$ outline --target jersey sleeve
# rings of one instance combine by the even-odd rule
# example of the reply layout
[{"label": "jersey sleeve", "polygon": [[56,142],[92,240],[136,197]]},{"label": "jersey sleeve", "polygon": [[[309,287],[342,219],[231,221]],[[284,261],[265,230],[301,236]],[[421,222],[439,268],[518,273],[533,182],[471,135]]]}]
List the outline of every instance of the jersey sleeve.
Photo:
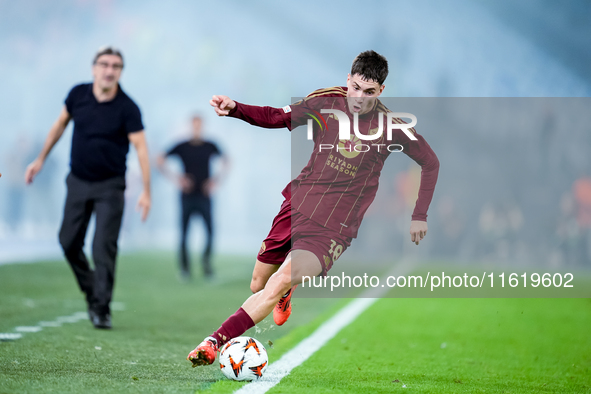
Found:
[{"label": "jersey sleeve", "polygon": [[135,103],[131,102],[128,106],[126,111],[125,120],[125,129],[128,134],[131,133],[138,132],[144,130],[144,127],[142,121],[141,113],[139,107]]},{"label": "jersey sleeve", "polygon": [[323,97],[311,97],[309,96],[289,106],[291,113],[291,126],[290,130],[306,124],[308,119],[317,118],[315,119],[323,118],[320,112],[322,108],[327,108],[331,105],[326,106],[326,101],[331,99]]},{"label": "jersey sleeve", "polygon": [[252,125],[267,128],[288,128],[290,131],[299,126],[306,124],[307,120],[310,119],[310,114],[314,114],[325,106],[327,98],[321,95],[326,95],[334,93],[334,89],[322,89],[311,94],[305,98],[290,105],[280,108],[265,106],[253,106],[236,102],[236,107],[230,111],[228,116],[237,118],[243,120]]},{"label": "jersey sleeve", "polygon": [[236,102],[236,107],[231,110],[228,116],[240,119],[252,125],[253,125],[265,128],[281,128],[286,127],[291,129],[291,116],[290,112],[286,112],[286,109],[270,107],[268,106],[256,106],[244,104]]},{"label": "jersey sleeve", "polygon": [[418,196],[412,216],[412,220],[427,221],[427,212],[433,196],[438,177],[440,163],[435,153],[424,138],[415,131],[414,135],[417,139],[416,141],[412,140],[401,131],[396,134],[398,138],[393,142],[398,143],[403,146],[403,152],[421,166],[421,176]]}]

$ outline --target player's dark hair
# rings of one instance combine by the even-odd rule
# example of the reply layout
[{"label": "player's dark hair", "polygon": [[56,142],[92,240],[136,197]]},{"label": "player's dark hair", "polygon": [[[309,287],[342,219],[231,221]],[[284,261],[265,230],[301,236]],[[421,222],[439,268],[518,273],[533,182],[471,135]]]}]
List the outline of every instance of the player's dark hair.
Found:
[{"label": "player's dark hair", "polygon": [[110,46],[106,46],[99,48],[99,49],[95,55],[93,60],[93,64],[96,64],[99,57],[105,55],[115,55],[121,58],[122,64],[123,62],[123,57],[120,50],[114,47]]},{"label": "player's dark hair", "polygon": [[354,59],[351,70],[351,76],[358,74],[365,80],[372,80],[377,82],[381,85],[383,84],[388,74],[388,63],[385,57],[372,50],[368,50],[361,53]]}]

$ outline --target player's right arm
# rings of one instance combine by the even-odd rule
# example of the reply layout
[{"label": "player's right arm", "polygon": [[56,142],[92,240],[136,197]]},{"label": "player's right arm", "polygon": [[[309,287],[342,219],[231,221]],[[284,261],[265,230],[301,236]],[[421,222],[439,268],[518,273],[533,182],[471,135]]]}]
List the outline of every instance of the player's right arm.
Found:
[{"label": "player's right arm", "polygon": [[287,128],[291,130],[299,126],[306,124],[310,114],[321,110],[324,106],[332,103],[332,101],[327,104],[325,100],[338,99],[346,97],[346,92],[343,88],[337,87],[320,89],[313,92],[304,99],[282,108],[278,108],[267,106],[256,106],[244,104],[235,101],[226,96],[220,95],[213,96],[210,102],[218,116],[228,116],[240,119],[252,125],[267,128]]},{"label": "player's right arm", "polygon": [[35,177],[41,170],[46,158],[54,146],[61,137],[64,131],[71,119],[71,115],[69,114],[65,105],[64,105],[57,119],[52,126],[46,139],[42,149],[38,157],[27,167],[25,175],[25,182],[29,185]]},{"label": "player's right arm", "polygon": [[291,130],[292,126],[290,109],[289,111],[285,109],[266,106],[256,106],[244,104],[235,101],[226,96],[220,95],[214,95],[210,101],[210,105],[214,106],[214,111],[220,116],[228,116],[240,119],[252,125],[267,128],[282,128],[286,127]]}]

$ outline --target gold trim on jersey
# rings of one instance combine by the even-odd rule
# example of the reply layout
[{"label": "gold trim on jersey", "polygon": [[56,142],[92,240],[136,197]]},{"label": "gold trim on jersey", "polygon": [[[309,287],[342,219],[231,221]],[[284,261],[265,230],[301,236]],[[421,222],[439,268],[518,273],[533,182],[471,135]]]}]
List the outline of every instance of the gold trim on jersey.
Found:
[{"label": "gold trim on jersey", "polygon": [[306,98],[312,98],[330,94],[334,94],[341,95],[345,97],[347,91],[341,87],[335,86],[336,87],[331,87],[327,88],[319,89],[309,94]]},{"label": "gold trim on jersey", "polygon": [[385,106],[379,99],[376,108],[377,111],[385,113],[392,112],[392,111]]}]

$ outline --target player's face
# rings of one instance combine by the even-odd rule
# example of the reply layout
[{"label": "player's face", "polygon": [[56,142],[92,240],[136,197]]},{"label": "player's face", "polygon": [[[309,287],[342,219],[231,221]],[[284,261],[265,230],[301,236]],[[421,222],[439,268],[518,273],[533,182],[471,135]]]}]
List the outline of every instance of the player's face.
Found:
[{"label": "player's face", "polygon": [[107,90],[115,88],[120,78],[123,66],[122,60],[118,55],[105,54],[98,58],[93,66],[93,74],[95,83],[102,89]]},{"label": "player's face", "polygon": [[365,80],[360,74],[354,74],[352,77],[349,73],[347,81],[347,85],[348,89],[347,94],[348,106],[351,113],[357,112],[360,114],[364,114],[370,111],[374,104],[376,99],[383,91],[385,86],[381,85],[377,82],[372,80]]}]

